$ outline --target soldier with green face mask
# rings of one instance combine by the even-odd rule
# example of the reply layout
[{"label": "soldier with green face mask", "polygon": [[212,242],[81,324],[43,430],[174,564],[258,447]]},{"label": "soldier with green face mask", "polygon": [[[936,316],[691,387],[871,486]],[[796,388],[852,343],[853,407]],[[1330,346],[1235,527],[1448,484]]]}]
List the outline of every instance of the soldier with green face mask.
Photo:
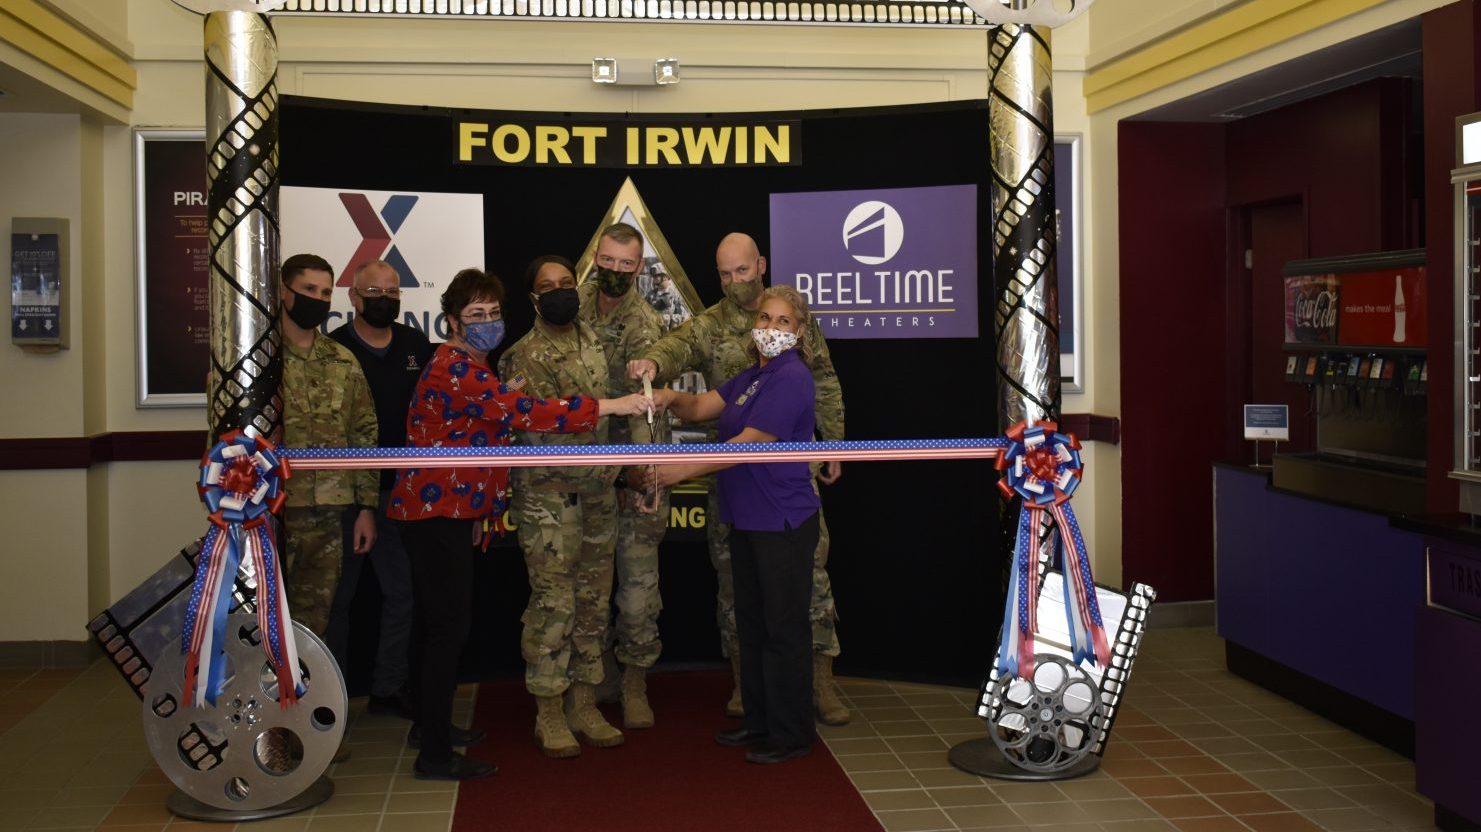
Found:
[{"label": "soldier with green face mask", "polygon": [[[632,379],[645,376],[663,384],[685,371],[699,369],[711,390],[738,374],[754,362],[747,350],[764,286],[766,262],[751,236],[732,232],[717,247],[716,264],[725,298],[662,338],[626,369]],[[813,594],[810,613],[813,624],[814,672],[814,701],[819,719],[832,726],[849,722],[850,714],[838,697],[832,679],[832,661],[839,653],[836,625],[837,616],[826,567],[830,542],[827,527],[820,512],[820,535],[814,558]],[[717,616],[724,652],[731,660],[736,686],[725,711],[731,716],[742,716],[745,708],[740,695],[739,642],[735,621],[733,586],[730,567],[729,528],[720,522],[715,487],[711,477],[706,529],[711,558],[718,578]],[[816,424],[822,440],[844,439],[844,413],[841,388],[820,329],[813,320],[808,337],[815,348]],[[837,461],[815,466],[815,474],[825,485],[836,481],[842,470]]]},{"label": "soldier with green face mask", "polygon": [[[617,587],[614,600],[617,611],[614,653],[623,670],[621,686],[624,728],[651,728],[655,719],[646,695],[646,675],[658,659],[662,648],[657,622],[662,605],[659,589],[659,545],[667,529],[668,497],[665,491],[655,512],[638,511],[642,471],[632,471],[619,480],[615,564]],[[641,385],[627,377],[626,362],[642,355],[663,335],[662,319],[633,285],[644,264],[644,243],[638,229],[620,222],[604,229],[598,240],[592,276],[580,286],[581,317],[596,333],[607,359],[607,396],[620,396],[641,391]],[[666,443],[671,439],[667,416],[661,414],[651,422],[643,418],[611,419],[608,438],[615,444]]]}]

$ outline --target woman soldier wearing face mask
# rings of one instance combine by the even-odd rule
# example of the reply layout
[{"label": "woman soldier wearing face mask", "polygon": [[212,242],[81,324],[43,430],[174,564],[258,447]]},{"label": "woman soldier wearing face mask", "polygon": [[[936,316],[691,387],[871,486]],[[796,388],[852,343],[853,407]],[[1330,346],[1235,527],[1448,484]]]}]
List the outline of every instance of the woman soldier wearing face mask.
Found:
[{"label": "woman soldier wearing face mask", "polygon": [[[403,471],[392,494],[388,515],[402,522],[401,533],[410,558],[420,644],[413,648],[418,664],[417,722],[421,730],[421,748],[414,767],[417,778],[463,780],[492,775],[495,766],[452,752],[450,719],[458,662],[471,622],[474,547],[484,538],[486,521],[501,529],[506,503],[508,468],[493,467],[409,469]],[[527,435],[541,432],[575,433],[595,431],[604,415],[632,415],[646,412],[650,403],[640,393],[616,399],[599,399],[578,395],[538,399],[515,378],[503,383],[488,366],[488,356],[505,337],[502,314],[503,286],[496,277],[471,268],[458,274],[440,297],[449,332],[448,341],[437,348],[417,386],[407,421],[407,446],[430,447],[509,445],[515,430]]]},{"label": "woman soldier wearing face mask", "polygon": [[[513,513],[532,591],[522,622],[521,651],[526,664],[526,689],[537,699],[536,742],[548,757],[573,757],[581,752],[576,738],[596,748],[622,745],[624,736],[604,719],[596,707],[596,686],[604,680],[603,658],[613,580],[616,519],[615,480],[619,469],[610,465],[518,469],[514,475]],[[532,261],[525,274],[538,317],[530,331],[506,352],[500,361],[501,376],[535,396],[600,396],[609,390],[607,361],[596,332],[579,317],[579,298],[572,264],[563,257],[548,255]],[[608,420],[602,420],[591,433],[563,436],[517,432],[520,444],[594,445],[608,443]],[[563,703],[568,690],[572,700],[568,718]]]},{"label": "woman soldier wearing face mask", "polygon": [[[814,738],[812,703],[812,628],[809,613],[813,576],[813,553],[819,538],[819,500],[807,462],[671,465],[657,467],[658,486],[668,488],[687,479],[718,471],[720,520],[732,526],[731,555],[745,720],[742,728],[717,734],[717,743],[750,748],[745,758],[753,763],[778,763],[808,754]],[[654,390],[654,401],[690,423],[717,419],[717,441],[737,443],[812,442],[815,428],[815,387],[810,365],[814,359],[808,339],[810,314],[801,295],[790,286],[773,286],[762,294],[749,349],[754,363],[722,385],[699,396],[666,389]]]}]

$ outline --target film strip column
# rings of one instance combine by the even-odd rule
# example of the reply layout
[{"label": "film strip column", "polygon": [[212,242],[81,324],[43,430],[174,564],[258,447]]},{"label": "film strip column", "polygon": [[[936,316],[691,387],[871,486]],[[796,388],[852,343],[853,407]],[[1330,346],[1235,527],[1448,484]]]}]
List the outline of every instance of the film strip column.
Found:
[{"label": "film strip column", "polygon": [[235,429],[276,441],[281,431],[281,402],[279,389],[282,373],[281,337],[277,328],[278,204],[278,105],[276,88],[277,48],[275,34],[266,15],[240,11],[214,11],[205,17],[206,117],[210,277],[211,373],[208,391],[208,417],[213,438]]},{"label": "film strip column", "polygon": [[1004,23],[991,31],[989,108],[993,197],[993,246],[997,368],[999,373],[998,418],[1000,431],[1020,422],[1059,418],[1061,405],[1056,267],[1057,242],[1053,180],[1053,142],[1050,51],[1045,38],[1031,26]]},{"label": "film strip column", "polygon": [[[1032,26],[1005,22],[989,34],[989,117],[993,199],[993,279],[998,385],[997,411],[999,432],[1027,420],[1060,420],[1061,406],[1057,292],[1055,204],[1050,49],[1043,35]],[[1001,507],[999,551],[1003,553],[1003,584],[1007,587],[1022,503],[1008,500]],[[1034,531],[1041,536],[1040,578],[1054,555],[1055,537],[1046,518],[1042,527]]]}]

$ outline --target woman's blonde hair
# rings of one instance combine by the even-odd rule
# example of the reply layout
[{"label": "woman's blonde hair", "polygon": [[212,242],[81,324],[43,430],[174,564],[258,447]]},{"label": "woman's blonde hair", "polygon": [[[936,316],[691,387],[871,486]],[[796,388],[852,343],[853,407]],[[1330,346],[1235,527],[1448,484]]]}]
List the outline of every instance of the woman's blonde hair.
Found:
[{"label": "woman's blonde hair", "polygon": [[[774,285],[764,290],[759,303],[764,304],[767,299],[774,298],[782,300],[790,305],[798,325],[798,342],[794,348],[806,366],[813,369],[815,360],[815,346],[812,342],[812,316],[805,299],[794,287],[787,285]],[[759,351],[753,339],[747,342],[747,354],[754,361],[759,360]]]}]

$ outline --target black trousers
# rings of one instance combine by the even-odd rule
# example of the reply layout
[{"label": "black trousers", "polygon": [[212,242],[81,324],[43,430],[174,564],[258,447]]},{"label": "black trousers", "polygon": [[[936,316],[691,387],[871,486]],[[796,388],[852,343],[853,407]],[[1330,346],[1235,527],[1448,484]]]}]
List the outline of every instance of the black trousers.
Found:
[{"label": "black trousers", "polygon": [[474,572],[473,519],[432,518],[401,523],[401,536],[410,561],[416,623],[414,628],[412,654],[412,682],[416,687],[417,722],[422,732],[421,759],[434,763],[448,761],[452,752],[449,731],[459,660],[470,630]]},{"label": "black trousers", "polygon": [[814,738],[812,699],[812,632],[809,612],[812,592],[813,556],[819,537],[819,517],[816,513],[797,527],[778,532],[734,530],[730,539],[736,620],[741,652],[741,685],[746,714],[745,729],[768,734],[772,742],[787,749],[811,745]]}]

